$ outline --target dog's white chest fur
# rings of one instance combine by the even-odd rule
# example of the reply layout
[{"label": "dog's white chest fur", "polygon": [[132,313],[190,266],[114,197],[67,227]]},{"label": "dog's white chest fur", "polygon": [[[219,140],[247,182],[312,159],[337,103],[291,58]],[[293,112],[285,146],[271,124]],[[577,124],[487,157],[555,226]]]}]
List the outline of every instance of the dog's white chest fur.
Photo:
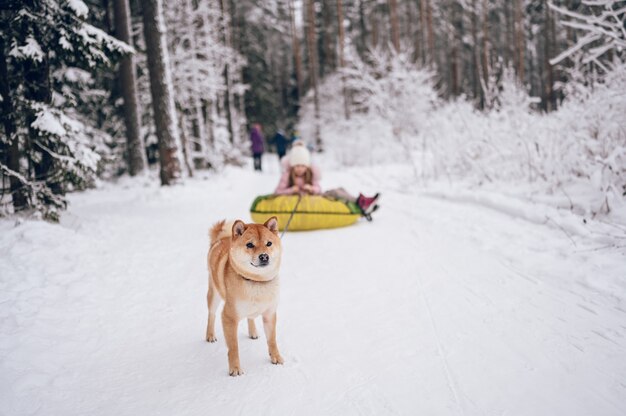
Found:
[{"label": "dog's white chest fur", "polygon": [[241,317],[254,318],[262,314],[270,309],[274,306],[272,303],[266,302],[242,301],[237,301],[236,304],[237,315]]},{"label": "dog's white chest fur", "polygon": [[278,278],[275,280],[270,282],[259,284],[246,284],[245,295],[235,301],[235,307],[237,311],[237,315],[242,318],[244,317],[253,318],[262,314],[270,310],[275,310],[278,302],[279,292]]}]

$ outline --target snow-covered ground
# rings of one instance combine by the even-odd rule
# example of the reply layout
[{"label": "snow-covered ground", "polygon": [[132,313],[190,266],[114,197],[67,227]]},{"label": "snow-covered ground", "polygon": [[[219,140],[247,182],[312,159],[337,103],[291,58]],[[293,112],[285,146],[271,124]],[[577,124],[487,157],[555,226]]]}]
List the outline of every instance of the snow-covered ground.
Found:
[{"label": "snow-covered ground", "polygon": [[277,180],[278,164],[266,159],[266,173],[231,168],[220,174],[187,180],[184,186],[159,188],[154,181],[136,180],[74,195],[60,225],[34,221],[0,220],[0,415],[302,415],[402,414],[408,415],[626,415],[626,260],[623,225],[590,221],[581,226],[580,219],[518,201],[472,192],[421,191],[410,185],[409,170],[395,166],[327,172],[321,184],[326,188],[342,185],[353,192],[383,192],[382,208],[372,221],[341,229],[289,234],[285,235],[281,300],[278,317],[278,343],[286,362],[283,366],[270,365],[264,339],[248,340],[244,323],[240,324],[240,355],[246,375],[232,379],[227,373],[226,348],[219,328],[217,344],[205,343],[207,271],[208,226],[223,217],[249,219],[248,209],[255,195],[271,192]]}]

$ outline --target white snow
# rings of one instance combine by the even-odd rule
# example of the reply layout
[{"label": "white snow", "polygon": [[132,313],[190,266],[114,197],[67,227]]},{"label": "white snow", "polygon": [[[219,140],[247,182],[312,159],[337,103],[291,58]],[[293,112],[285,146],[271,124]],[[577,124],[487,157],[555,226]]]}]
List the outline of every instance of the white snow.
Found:
[{"label": "white snow", "polygon": [[101,157],[95,150],[98,145],[98,135],[94,134],[94,130],[69,114],[62,112],[47,105],[41,104],[36,106],[37,114],[36,118],[31,124],[32,127],[38,130],[44,135],[51,135],[56,136],[56,140],[60,140],[65,147],[63,151],[57,152],[49,148],[43,142],[38,142],[38,146],[47,151],[50,155],[66,164],[66,168],[70,171],[84,169],[95,172]]},{"label": "white snow", "polygon": [[21,46],[13,45],[12,49],[10,50],[9,55],[15,57],[19,59],[30,59],[36,62],[41,62],[45,58],[45,54],[37,41],[33,36],[29,35],[26,40],[25,45]]},{"label": "white snow", "polygon": [[65,36],[61,36],[59,39],[59,43],[63,49],[70,51],[73,51],[74,49],[73,45],[72,44]]},{"label": "white snow", "polygon": [[68,0],[68,6],[75,12],[78,17],[82,18],[86,18],[88,15],[89,10],[85,3],[81,0]]},{"label": "white snow", "polygon": [[37,118],[31,123],[31,127],[32,127],[44,133],[59,136],[65,136],[67,132],[62,123],[58,115],[53,113],[50,109],[46,107],[42,107],[37,114]]},{"label": "white snow", "polygon": [[93,77],[90,72],[81,69],[76,67],[67,67],[62,70],[63,76],[67,82],[74,83],[78,83],[86,85],[93,84]]},{"label": "white snow", "polygon": [[[544,212],[539,204],[507,199],[509,206],[486,193],[449,202],[441,189],[420,189],[410,183],[411,168],[393,165],[325,172],[323,187],[343,186],[353,192],[382,192],[381,208],[373,220],[342,229],[285,234],[281,298],[278,316],[278,343],[286,362],[282,367],[270,364],[264,339],[248,340],[244,323],[240,325],[240,353],[245,376],[228,377],[225,345],[219,328],[217,344],[205,343],[207,271],[205,262],[210,224],[224,217],[249,219],[248,209],[255,195],[271,192],[278,178],[278,163],[265,159],[266,173],[230,168],[222,174],[188,180],[182,187],[158,188],[156,178],[134,180],[75,195],[59,226],[39,221],[0,219],[0,415],[204,415],[208,414],[301,415],[404,414],[419,415],[626,415],[626,259],[623,224],[613,224],[615,244],[608,246],[586,233],[565,233],[561,228],[526,220],[522,213]],[[575,220],[556,211],[547,211],[561,225]],[[602,231],[606,225],[589,219],[585,229]]]},{"label": "white snow", "polygon": [[119,40],[96,27],[86,23],[82,23],[80,28],[75,32],[81,37],[84,44],[89,46],[89,52],[93,57],[91,66],[95,65],[94,58],[102,62],[109,62],[109,57],[100,49],[102,44],[106,45],[108,49],[114,50],[121,53],[128,54],[134,54],[135,50],[133,47]]}]

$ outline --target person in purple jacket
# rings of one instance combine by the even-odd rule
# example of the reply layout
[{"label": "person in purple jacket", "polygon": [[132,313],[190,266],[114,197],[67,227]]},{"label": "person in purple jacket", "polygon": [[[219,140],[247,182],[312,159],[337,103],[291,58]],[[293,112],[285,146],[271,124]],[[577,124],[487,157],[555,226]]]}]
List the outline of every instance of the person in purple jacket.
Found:
[{"label": "person in purple jacket", "polygon": [[255,123],[252,128],[250,133],[251,147],[252,152],[254,161],[254,169],[260,171],[262,170],[261,160],[264,150],[264,138],[261,129],[261,124]]}]

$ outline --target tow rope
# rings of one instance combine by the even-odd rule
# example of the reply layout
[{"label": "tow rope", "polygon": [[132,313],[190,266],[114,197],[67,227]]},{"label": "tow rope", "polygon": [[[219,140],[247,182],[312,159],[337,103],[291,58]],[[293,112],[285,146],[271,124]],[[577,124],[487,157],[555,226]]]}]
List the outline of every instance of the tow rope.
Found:
[{"label": "tow rope", "polygon": [[294,207],[287,222],[287,223],[280,236],[281,240],[287,231],[289,226],[300,203],[302,199],[302,194],[299,194],[297,202]]}]

